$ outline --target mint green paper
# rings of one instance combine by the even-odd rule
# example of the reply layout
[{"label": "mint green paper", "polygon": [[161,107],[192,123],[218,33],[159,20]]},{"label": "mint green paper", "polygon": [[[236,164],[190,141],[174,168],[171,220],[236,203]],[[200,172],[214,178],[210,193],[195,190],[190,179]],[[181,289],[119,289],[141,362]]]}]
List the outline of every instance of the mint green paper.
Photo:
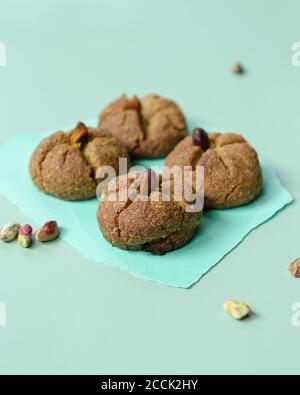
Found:
[{"label": "mint green paper", "polygon": [[[154,281],[164,285],[178,287],[187,288],[196,282],[210,269],[215,265],[229,252],[252,230],[270,218],[294,199],[280,183],[274,171],[268,166],[263,163],[264,183],[264,192],[261,197],[251,204],[243,207],[227,210],[215,210],[206,212],[199,230],[191,242],[181,249],[174,251],[163,256],[156,256],[148,253],[140,252],[126,251],[115,248],[106,242],[99,231],[96,219],[97,199],[80,202],[65,202],[44,194],[34,187],[29,176],[28,167],[31,153],[44,135],[18,132],[4,144],[0,148],[0,192],[21,209],[29,219],[39,226],[51,219],[57,220],[62,228],[61,237],[72,246],[83,256],[90,260],[121,268],[141,278]],[[163,162],[154,161],[156,165]]]}]

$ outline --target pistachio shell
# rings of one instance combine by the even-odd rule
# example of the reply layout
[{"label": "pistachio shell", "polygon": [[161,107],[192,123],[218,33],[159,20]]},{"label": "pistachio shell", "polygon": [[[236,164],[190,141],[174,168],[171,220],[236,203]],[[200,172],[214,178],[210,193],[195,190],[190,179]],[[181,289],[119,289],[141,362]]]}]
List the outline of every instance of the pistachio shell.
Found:
[{"label": "pistachio shell", "polygon": [[229,314],[235,319],[237,320],[241,320],[246,317],[251,313],[251,309],[250,306],[242,302],[230,300],[231,301],[226,301],[223,306],[225,311]]},{"label": "pistachio shell", "polygon": [[25,248],[27,248],[31,245],[32,239],[32,227],[29,225],[27,224],[22,227],[19,228],[19,234],[18,239],[19,245]]},{"label": "pistachio shell", "polygon": [[0,233],[0,239],[5,242],[9,242],[14,240],[17,238],[20,227],[20,225],[16,223],[12,222],[3,227]]},{"label": "pistachio shell", "polygon": [[292,275],[296,278],[300,278],[300,258],[297,259],[289,265],[289,270]]},{"label": "pistachio shell", "polygon": [[46,222],[37,232],[35,237],[37,241],[44,242],[51,241],[57,238],[59,234],[59,229],[56,221],[48,221],[50,222]]}]

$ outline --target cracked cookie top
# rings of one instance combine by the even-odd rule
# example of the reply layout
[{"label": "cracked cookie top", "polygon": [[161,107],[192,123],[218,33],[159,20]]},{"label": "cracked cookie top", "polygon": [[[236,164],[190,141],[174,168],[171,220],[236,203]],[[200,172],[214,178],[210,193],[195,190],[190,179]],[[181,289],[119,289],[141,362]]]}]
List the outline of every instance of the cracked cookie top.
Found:
[{"label": "cracked cookie top", "polygon": [[181,167],[191,166],[194,172],[197,166],[204,166],[204,182],[205,208],[228,208],[238,206],[249,203],[257,197],[262,191],[262,173],[256,151],[250,145],[241,135],[230,133],[223,134],[219,133],[207,133],[202,129],[195,129],[192,136],[185,137],[166,158],[165,165],[171,167],[176,165]]},{"label": "cracked cookie top", "polygon": [[[155,188],[149,189],[150,192],[146,195],[143,194],[143,184],[145,177],[143,173],[131,173],[116,178],[114,183],[108,185],[102,194],[98,212],[98,222],[101,230],[105,238],[113,245],[122,248],[136,250],[143,250],[158,254],[162,254],[180,247],[189,241],[198,225],[201,219],[202,211],[190,212],[186,209],[188,204],[184,198],[180,200],[175,199],[174,190],[172,183],[159,177]],[[142,193],[144,198],[131,198],[136,193]],[[125,192],[127,193],[127,198],[122,200],[118,198]],[[164,182],[168,182],[168,186],[164,188]],[[117,193],[117,200],[115,197],[114,193]]]},{"label": "cracked cookie top", "polygon": [[148,95],[140,99],[133,97],[130,100],[125,94],[118,99],[107,106],[100,115],[99,126],[109,131],[123,143],[128,149],[133,158],[150,158],[166,156],[175,146],[181,140],[186,136],[187,130],[183,113],[175,102],[156,95]]},{"label": "cracked cookie top", "polygon": [[46,138],[41,142],[32,155],[30,163],[30,172],[33,182],[43,191],[62,199],[69,200],[81,200],[90,198],[95,196],[97,186],[100,181],[96,176],[97,169],[102,166],[112,166],[118,175],[119,171],[119,157],[128,159],[128,166],[130,166],[130,161],[127,149],[114,137],[107,131],[89,128],[81,122],[71,131],[66,133],[61,131],[57,132]]}]

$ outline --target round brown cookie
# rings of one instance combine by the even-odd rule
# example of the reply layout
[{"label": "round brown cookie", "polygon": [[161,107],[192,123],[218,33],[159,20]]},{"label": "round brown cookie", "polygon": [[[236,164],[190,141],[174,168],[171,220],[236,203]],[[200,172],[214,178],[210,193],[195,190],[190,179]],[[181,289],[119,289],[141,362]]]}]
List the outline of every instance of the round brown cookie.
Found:
[{"label": "round brown cookie", "polygon": [[133,158],[150,158],[166,156],[175,146],[181,140],[186,136],[187,130],[183,113],[175,102],[156,95],[148,95],[139,100],[136,96],[129,99],[124,95],[107,106],[100,115],[99,126],[109,131],[121,141],[128,149]]},{"label": "round brown cookie", "polygon": [[78,123],[76,127],[71,131],[66,133],[61,131],[53,134],[42,141],[32,155],[30,163],[30,173],[33,181],[42,191],[65,200],[79,200],[88,199],[96,195],[97,186],[100,181],[97,177],[97,169],[102,166],[112,166],[119,175],[119,157],[126,158],[130,168],[130,161],[127,149],[113,136],[109,132],[102,130],[88,128],[82,123]]},{"label": "round brown cookie", "polygon": [[[146,172],[142,173],[132,173],[118,177],[114,180],[116,185],[109,184],[102,194],[97,215],[99,226],[105,238],[114,246],[125,249],[134,250],[142,250],[157,254],[164,254],[168,252],[179,248],[186,244],[192,237],[200,221],[202,214],[202,210],[195,212],[188,212],[188,203],[182,197],[180,201],[174,198],[173,187],[171,182],[169,189],[161,178],[157,179],[156,188],[149,189],[150,192],[145,194],[143,186]],[[170,198],[166,198],[169,190],[171,191]],[[129,195],[121,200],[120,196],[124,197],[124,193]]]},{"label": "round brown cookie", "polygon": [[[225,134],[215,133],[211,133],[207,134],[203,129],[195,129],[192,136],[187,137],[177,145],[173,151],[166,158],[165,165],[171,167],[176,165],[181,167],[188,166],[192,166],[194,176],[196,166],[204,166],[204,182],[205,208],[216,208],[223,209],[243,205],[252,201],[261,193],[263,184],[261,167],[256,152],[241,135],[230,133]],[[194,177],[194,187],[197,187]]]}]

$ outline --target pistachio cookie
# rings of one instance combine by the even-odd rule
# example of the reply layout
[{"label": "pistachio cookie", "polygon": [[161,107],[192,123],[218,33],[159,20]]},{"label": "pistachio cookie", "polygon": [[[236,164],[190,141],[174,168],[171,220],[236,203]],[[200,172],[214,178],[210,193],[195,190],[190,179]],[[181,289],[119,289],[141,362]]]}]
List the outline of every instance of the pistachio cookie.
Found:
[{"label": "pistachio cookie", "polygon": [[165,156],[174,148],[176,144],[186,136],[187,129],[183,113],[174,101],[155,95],[149,95],[139,99],[135,96],[129,100],[125,94],[107,106],[100,115],[99,126],[109,131],[123,143],[128,149],[133,158],[152,158]]},{"label": "pistachio cookie", "polygon": [[[102,195],[97,215],[99,226],[106,240],[114,246],[124,249],[133,250],[142,250],[161,255],[181,247],[191,239],[200,221],[202,214],[202,207],[197,211],[189,211],[185,195],[180,200],[175,198],[172,183],[166,184],[164,180],[149,169],[141,173],[131,173],[115,178],[115,184],[108,184]],[[149,180],[152,180],[152,188],[149,187]],[[126,198],[120,199],[121,195]]]},{"label": "pistachio cookie", "polygon": [[30,165],[30,173],[33,181],[42,191],[65,200],[79,200],[88,199],[96,196],[97,185],[102,179],[98,179],[97,170],[102,166],[111,166],[115,169],[117,176],[119,173],[119,158],[126,158],[130,168],[130,161],[127,149],[114,137],[107,131],[89,128],[80,122],[72,131],[66,133],[61,131],[53,134],[42,141],[32,155]]},{"label": "pistachio cookie", "polygon": [[[256,152],[241,135],[230,133],[223,134],[219,133],[211,133],[207,134],[203,129],[198,128],[193,131],[193,135],[186,138],[178,144],[172,152],[166,157],[165,165],[171,167],[176,165],[181,167],[188,166],[192,166],[193,172],[197,166],[204,166],[204,184],[205,208],[218,208],[220,209],[234,207],[246,204],[254,200],[261,193],[263,184],[262,173],[257,154]],[[194,187],[197,188],[194,178]]]}]

